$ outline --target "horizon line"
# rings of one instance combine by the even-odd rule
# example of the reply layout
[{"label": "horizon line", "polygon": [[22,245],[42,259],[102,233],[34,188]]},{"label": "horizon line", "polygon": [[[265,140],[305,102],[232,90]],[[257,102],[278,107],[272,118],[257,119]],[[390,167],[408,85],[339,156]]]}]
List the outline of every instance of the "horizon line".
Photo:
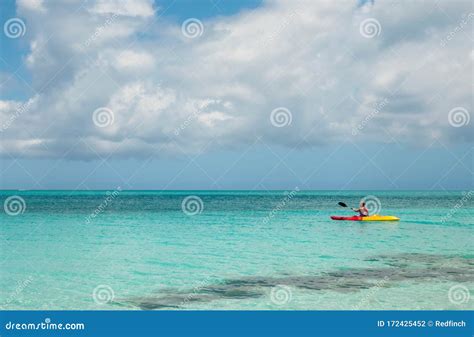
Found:
[{"label": "horizon line", "polygon": [[[306,192],[317,191],[337,192],[364,191],[381,191],[418,192],[447,192],[472,190],[471,188],[461,189],[346,189],[342,190],[334,189],[298,189],[299,192],[306,191]],[[266,192],[275,191],[282,191],[295,190],[296,188],[290,188],[286,189],[119,189],[123,192],[126,191],[139,191],[162,192],[170,192],[193,191],[210,191],[221,192],[244,191]],[[9,191],[18,191],[22,192],[31,191],[72,191],[83,192],[104,191],[117,190],[118,188],[111,188],[107,189],[0,189],[0,192]]]}]

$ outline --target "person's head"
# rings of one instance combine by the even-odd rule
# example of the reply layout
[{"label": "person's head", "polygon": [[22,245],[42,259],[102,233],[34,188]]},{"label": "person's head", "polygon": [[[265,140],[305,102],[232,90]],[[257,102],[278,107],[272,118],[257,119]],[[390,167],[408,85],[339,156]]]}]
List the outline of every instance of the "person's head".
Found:
[{"label": "person's head", "polygon": [[363,201],[360,202],[360,207],[365,207],[365,202]]}]

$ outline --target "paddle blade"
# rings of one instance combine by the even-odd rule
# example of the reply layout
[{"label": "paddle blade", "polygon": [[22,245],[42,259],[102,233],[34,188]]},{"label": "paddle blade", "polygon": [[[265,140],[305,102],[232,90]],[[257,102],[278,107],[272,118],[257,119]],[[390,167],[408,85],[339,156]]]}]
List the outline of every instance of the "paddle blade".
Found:
[{"label": "paddle blade", "polygon": [[343,202],[339,202],[338,204],[343,207],[349,207]]}]

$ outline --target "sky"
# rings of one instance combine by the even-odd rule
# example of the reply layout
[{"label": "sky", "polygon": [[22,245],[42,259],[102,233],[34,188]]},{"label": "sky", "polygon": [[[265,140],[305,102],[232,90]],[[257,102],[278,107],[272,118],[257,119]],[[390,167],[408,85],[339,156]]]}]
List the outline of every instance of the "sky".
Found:
[{"label": "sky", "polygon": [[473,32],[474,10],[471,1],[398,1],[264,0],[229,1],[217,0],[77,0],[57,1],[35,0],[5,0],[0,5],[0,150],[0,189],[7,189],[294,189],[424,189],[429,190],[472,189],[474,184],[473,120]]}]

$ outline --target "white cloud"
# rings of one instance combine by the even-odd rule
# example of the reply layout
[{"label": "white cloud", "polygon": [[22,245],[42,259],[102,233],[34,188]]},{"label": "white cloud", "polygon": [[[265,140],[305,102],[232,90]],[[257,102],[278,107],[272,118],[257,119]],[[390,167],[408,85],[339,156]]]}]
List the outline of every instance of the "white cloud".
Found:
[{"label": "white cloud", "polygon": [[45,10],[44,5],[44,1],[42,0],[18,0],[17,2],[19,7],[28,10],[44,12]]},{"label": "white cloud", "polygon": [[208,127],[214,127],[220,122],[226,121],[232,119],[233,117],[219,111],[213,111],[199,116],[198,119],[199,121]]},{"label": "white cloud", "polygon": [[[468,26],[459,24],[472,9],[469,1],[432,3],[426,2],[378,2],[359,8],[355,1],[266,1],[262,8],[205,21],[203,35],[191,40],[182,36],[180,23],[167,23],[153,20],[151,1],[99,1],[75,12],[80,2],[72,0],[53,6],[42,17],[25,11],[31,38],[31,52],[25,58],[32,76],[32,87],[39,92],[38,103],[3,132],[4,145],[0,151],[33,156],[58,156],[82,138],[98,152],[105,154],[113,148],[116,156],[147,155],[158,150],[181,153],[199,151],[213,139],[218,139],[213,145],[223,147],[251,144],[258,135],[266,142],[292,146],[304,146],[345,141],[390,142],[389,134],[401,143],[429,144],[436,138],[446,142],[473,141],[472,124],[459,128],[452,128],[447,119],[448,111],[462,105],[472,114],[472,51]],[[100,107],[109,107],[114,113],[114,123],[106,128],[96,128],[91,119],[92,112]],[[271,110],[282,106],[292,112],[292,124],[282,128],[273,127],[269,119]],[[372,38],[361,37],[359,25],[366,18],[375,18],[382,25],[380,34]],[[91,156],[90,148],[78,146],[71,152],[78,157]],[[1,102],[2,116],[13,114],[11,103]],[[450,34],[455,27],[462,27],[454,34]],[[386,100],[379,112],[376,107]]]},{"label": "white cloud", "polygon": [[94,5],[90,9],[90,13],[103,14],[115,14],[119,15],[137,17],[148,17],[154,15],[153,4],[153,0],[136,0],[132,1],[126,0],[97,0]]},{"label": "white cloud", "polygon": [[154,59],[152,55],[148,53],[144,52],[136,52],[132,50],[124,50],[124,51],[116,55],[115,65],[118,70],[134,70],[147,69],[152,67],[154,63]]}]

